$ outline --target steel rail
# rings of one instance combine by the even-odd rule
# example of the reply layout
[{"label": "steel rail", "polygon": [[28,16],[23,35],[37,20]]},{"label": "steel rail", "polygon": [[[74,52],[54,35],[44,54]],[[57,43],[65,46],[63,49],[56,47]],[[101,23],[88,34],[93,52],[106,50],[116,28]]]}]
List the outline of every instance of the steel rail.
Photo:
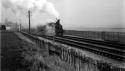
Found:
[{"label": "steel rail", "polygon": [[42,36],[34,34],[32,34],[21,32],[22,33],[27,36],[31,38],[35,38],[35,40],[38,36],[41,37],[51,40],[55,40],[53,41],[58,42],[72,46],[80,49],[85,49],[86,50],[100,55],[111,58],[116,60],[125,61],[125,57],[124,54],[125,52],[120,51],[118,50],[119,51],[112,49],[104,48],[104,47],[91,44],[87,43],[80,42],[75,40],[69,39],[58,37],[46,36]]},{"label": "steel rail", "polygon": [[[124,61],[125,61],[125,59],[124,52],[120,52],[117,54],[116,52],[118,51],[114,52],[111,52],[111,50],[109,50],[105,48],[105,49],[101,47],[97,46],[94,46],[90,44],[81,43],[77,41],[67,39],[57,38],[55,37],[54,41],[58,42],[69,45],[75,47],[82,49],[85,49],[91,52],[93,52],[97,54],[101,55],[112,58],[113,59]],[[49,36],[50,37],[43,37],[51,40],[53,40],[53,38]],[[114,51],[113,49],[112,51]]]},{"label": "steel rail", "polygon": [[125,49],[125,44],[115,43],[113,43],[111,42],[98,40],[88,39],[81,37],[68,35],[64,35],[63,38],[71,39],[79,41],[89,42],[90,43],[97,44],[105,46],[108,46],[112,48],[123,49]]}]

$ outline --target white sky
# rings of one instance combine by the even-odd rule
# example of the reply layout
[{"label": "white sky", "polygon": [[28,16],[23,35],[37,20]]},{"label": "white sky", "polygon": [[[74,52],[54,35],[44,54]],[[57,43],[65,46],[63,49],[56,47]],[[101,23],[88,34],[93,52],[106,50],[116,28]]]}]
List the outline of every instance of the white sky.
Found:
[{"label": "white sky", "polygon": [[[60,15],[61,23],[64,27],[66,29],[71,29],[75,30],[85,28],[91,27],[93,28],[97,27],[114,28],[125,28],[125,10],[125,1],[123,0],[47,0],[54,3],[57,10],[59,11]],[[16,15],[12,13],[11,10],[7,9],[8,8],[3,8],[2,11],[2,20],[3,22],[5,18],[9,18],[7,19],[16,22],[21,22],[23,25],[28,26],[28,19],[26,17],[26,13],[21,16],[20,18],[15,16]],[[48,20],[49,16],[43,13],[44,14],[36,14],[38,13],[32,15],[31,22],[32,26],[42,24],[44,24],[47,18]]]}]

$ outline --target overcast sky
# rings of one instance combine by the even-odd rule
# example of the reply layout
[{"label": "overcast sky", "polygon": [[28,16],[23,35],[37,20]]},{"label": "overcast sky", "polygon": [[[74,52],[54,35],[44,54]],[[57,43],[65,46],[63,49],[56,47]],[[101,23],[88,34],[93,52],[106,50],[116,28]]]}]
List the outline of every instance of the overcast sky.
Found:
[{"label": "overcast sky", "polygon": [[[113,28],[125,28],[125,13],[124,15],[125,9],[125,1],[123,0],[47,0],[51,2],[55,5],[55,7],[59,13],[60,14],[59,18],[61,19],[61,23],[64,27],[66,29],[74,29],[74,30],[91,27],[92,28],[98,27]],[[19,17],[18,17],[8,8],[3,8],[2,6],[2,20],[3,22],[6,18],[11,21],[16,22],[21,22],[23,26],[28,26],[28,20],[26,16],[27,13],[26,12],[24,13]],[[37,13],[37,11],[32,15],[31,20],[32,27],[33,26],[39,25],[41,24],[45,24],[45,23],[50,17],[50,16],[44,13]]]}]

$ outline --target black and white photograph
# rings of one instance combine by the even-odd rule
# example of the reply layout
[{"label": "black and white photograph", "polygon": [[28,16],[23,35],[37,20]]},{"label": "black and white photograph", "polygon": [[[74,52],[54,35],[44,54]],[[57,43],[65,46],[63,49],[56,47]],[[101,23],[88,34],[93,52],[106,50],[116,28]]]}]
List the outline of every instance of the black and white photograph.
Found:
[{"label": "black and white photograph", "polygon": [[0,71],[125,71],[125,0],[0,0]]}]

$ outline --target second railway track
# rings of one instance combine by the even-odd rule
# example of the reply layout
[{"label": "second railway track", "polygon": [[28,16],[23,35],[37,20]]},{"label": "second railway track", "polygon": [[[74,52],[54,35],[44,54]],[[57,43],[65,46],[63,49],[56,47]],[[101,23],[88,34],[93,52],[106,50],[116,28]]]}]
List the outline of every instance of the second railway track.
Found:
[{"label": "second railway track", "polygon": [[110,47],[119,49],[123,49],[124,51],[125,47],[125,44],[118,43],[114,43],[113,41],[113,43],[109,41],[103,41],[99,40],[87,39],[82,37],[74,36],[66,35],[62,37],[64,38],[71,39],[79,41],[89,42],[89,43],[101,45]]}]

